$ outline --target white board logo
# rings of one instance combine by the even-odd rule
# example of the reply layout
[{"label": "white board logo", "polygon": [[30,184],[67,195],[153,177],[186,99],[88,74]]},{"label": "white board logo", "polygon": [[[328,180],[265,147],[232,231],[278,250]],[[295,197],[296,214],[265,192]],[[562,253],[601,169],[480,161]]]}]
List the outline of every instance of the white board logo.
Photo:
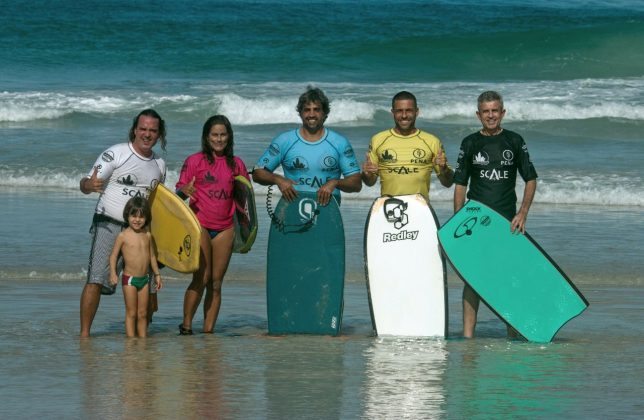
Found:
[{"label": "white board logo", "polygon": [[398,230],[398,232],[392,233],[383,233],[383,242],[391,242],[405,240],[415,240],[418,236],[419,230],[414,231],[400,230],[409,223],[409,219],[406,213],[409,204],[397,198],[388,198],[385,202],[383,207],[386,219],[389,223],[393,224],[394,228]]},{"label": "white board logo", "polygon": [[299,201],[299,213],[301,218],[303,222],[309,222],[315,224],[317,214],[320,214],[317,210],[317,203],[312,199],[306,198]]},{"label": "white board logo", "polygon": [[389,223],[393,223],[394,227],[399,230],[408,224],[408,215],[405,213],[408,207],[408,204],[402,200],[395,198],[388,198],[385,202],[383,207],[386,219]]},{"label": "white board logo", "polygon": [[383,242],[392,242],[404,240],[414,240],[418,237],[419,231],[410,231],[405,230],[395,233],[383,233]]}]

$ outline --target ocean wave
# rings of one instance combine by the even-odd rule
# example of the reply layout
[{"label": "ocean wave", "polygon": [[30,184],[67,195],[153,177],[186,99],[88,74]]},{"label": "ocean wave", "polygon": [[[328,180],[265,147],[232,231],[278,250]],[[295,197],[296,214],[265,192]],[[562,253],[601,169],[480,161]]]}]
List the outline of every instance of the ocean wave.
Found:
[{"label": "ocean wave", "polygon": [[[234,93],[218,95],[219,106],[217,111],[228,116],[233,123],[245,125],[258,125],[282,123],[298,123],[300,120],[296,110],[297,97],[276,97],[256,99],[246,98]],[[328,119],[329,124],[341,122],[369,121],[373,119],[375,113],[380,107],[361,101],[356,101],[348,99],[338,99],[331,102],[332,110]]]},{"label": "ocean wave", "polygon": [[[538,184],[537,192],[534,201],[540,203],[579,205],[616,206],[629,206],[644,207],[644,182],[638,177],[606,176],[600,181],[595,178],[570,173],[554,175],[541,174]],[[29,174],[22,172],[17,173],[8,169],[0,169],[0,186],[2,190],[13,192],[28,191],[39,189],[47,189],[71,191],[78,191],[78,180],[86,174],[80,172],[68,173],[62,173],[54,171],[43,171],[33,174]],[[372,187],[364,186],[360,193],[342,194],[343,200],[373,200],[379,196],[380,187],[378,183]],[[430,196],[432,201],[450,202],[453,198],[453,188],[446,189],[433,179],[431,186]],[[266,186],[254,184],[254,188],[258,201],[263,201],[270,189]],[[166,185],[174,186],[178,179],[178,171],[167,171]],[[521,201],[523,187],[520,182],[517,188],[517,195]],[[279,190],[273,186],[270,193],[276,196],[280,195]]]},{"label": "ocean wave", "polygon": [[44,268],[37,270],[16,268],[9,270],[0,270],[0,281],[10,280],[31,281],[60,281],[79,282],[87,278],[87,272],[85,268],[75,272],[65,272],[53,271],[48,268]]},{"label": "ocean wave", "polygon": [[78,173],[71,174],[58,172],[54,170],[40,170],[36,173],[30,173],[25,170],[16,171],[8,169],[0,169],[0,187],[19,189],[28,189],[41,188],[66,190],[73,189],[78,189],[79,185],[79,181],[84,174]]},{"label": "ocean wave", "polygon": [[29,121],[58,119],[77,113],[100,115],[123,112],[134,113],[145,107],[154,106],[180,106],[196,99],[188,95],[179,94],[175,95],[158,95],[150,93],[133,94],[135,93],[109,94],[98,92],[84,91],[71,93],[51,92],[6,92],[0,92],[0,122],[24,122]]},{"label": "ocean wave", "polygon": [[[644,78],[625,79],[586,79],[563,81],[539,81],[488,83],[455,82],[400,84],[320,83],[332,102],[328,124],[371,124],[381,115],[388,115],[392,95],[403,89],[411,90],[418,98],[421,120],[450,123],[471,122],[476,108],[476,97],[484,90],[498,90],[504,95],[507,112],[506,121],[580,120],[595,118],[616,118],[632,120],[644,120]],[[146,106],[160,109],[167,121],[184,120],[220,112],[227,115],[235,125],[257,125],[295,123],[300,121],[295,109],[299,92],[305,88],[303,84],[270,82],[253,84],[222,84],[168,85],[166,90],[174,94],[147,92],[134,93],[129,90],[104,92],[82,91],[65,93],[61,92],[0,92],[0,122],[22,122],[65,118],[76,113],[94,115],[121,114],[130,116]]]}]

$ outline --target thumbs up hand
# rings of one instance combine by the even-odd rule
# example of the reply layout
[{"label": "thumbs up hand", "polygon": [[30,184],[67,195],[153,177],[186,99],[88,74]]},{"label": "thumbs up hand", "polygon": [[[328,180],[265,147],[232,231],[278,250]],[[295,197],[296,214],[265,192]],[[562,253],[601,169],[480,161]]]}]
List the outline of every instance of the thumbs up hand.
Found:
[{"label": "thumbs up hand", "polygon": [[193,195],[196,190],[195,186],[194,185],[196,180],[197,179],[193,176],[192,180],[188,183],[184,185],[180,188],[180,191],[187,196],[190,197]]},{"label": "thumbs up hand", "polygon": [[365,161],[362,166],[362,172],[363,172],[370,175],[378,174],[378,165],[375,164],[371,161],[369,153],[365,153]]},{"label": "thumbs up hand", "polygon": [[444,169],[447,164],[447,160],[443,149],[441,149],[435,156],[433,161],[434,165],[442,169]]},{"label": "thumbs up hand", "polygon": [[104,189],[104,180],[98,179],[98,173],[99,169],[97,165],[93,171],[92,175],[88,178],[83,178],[81,181],[80,188],[83,193],[88,194],[94,192],[103,193]]}]

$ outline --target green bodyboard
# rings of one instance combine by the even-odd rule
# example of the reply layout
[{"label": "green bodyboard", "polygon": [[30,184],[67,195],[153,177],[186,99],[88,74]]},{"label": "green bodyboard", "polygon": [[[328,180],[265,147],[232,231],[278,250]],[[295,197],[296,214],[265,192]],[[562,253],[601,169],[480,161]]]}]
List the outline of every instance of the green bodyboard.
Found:
[{"label": "green bodyboard", "polygon": [[278,202],[273,215],[269,234],[267,268],[267,296],[268,334],[305,334],[338,335],[341,329],[345,265],[345,248],[343,223],[337,202],[333,197],[327,206],[318,205],[316,193],[298,192],[298,197],[290,203],[283,199]]},{"label": "green bodyboard", "polygon": [[497,315],[514,328],[530,342],[549,342],[563,325],[586,309],[589,304],[566,275],[536,242],[527,234],[515,234],[511,232],[509,220],[480,202],[469,200],[462,209],[441,227],[438,234],[441,245],[448,259],[459,275]]}]

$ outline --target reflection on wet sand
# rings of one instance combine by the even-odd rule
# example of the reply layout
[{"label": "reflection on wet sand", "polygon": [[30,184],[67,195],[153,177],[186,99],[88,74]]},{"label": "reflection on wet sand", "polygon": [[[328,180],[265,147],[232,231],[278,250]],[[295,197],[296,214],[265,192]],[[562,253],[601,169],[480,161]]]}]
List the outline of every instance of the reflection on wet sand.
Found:
[{"label": "reflection on wet sand", "polygon": [[269,348],[281,349],[266,356],[265,385],[265,399],[267,403],[267,417],[277,419],[296,418],[307,412],[311,418],[341,418],[342,401],[345,373],[343,366],[345,345],[344,340],[330,337],[301,335],[303,336],[289,336],[270,339]]},{"label": "reflection on wet sand", "polygon": [[107,413],[116,418],[153,418],[169,414],[200,418],[216,416],[226,418],[231,417],[231,409],[227,406],[224,381],[232,375],[221,355],[219,342],[216,337],[179,339],[178,337],[137,339],[116,338],[112,336],[80,341],[82,408],[83,417],[94,418],[103,416]]},{"label": "reflection on wet sand", "polygon": [[444,374],[447,363],[447,355],[444,339],[379,338],[364,350],[365,364],[365,386],[364,397],[366,418],[439,418],[445,413],[445,391],[443,386]]},{"label": "reflection on wet sand", "polygon": [[499,340],[482,340],[463,340],[450,347],[450,366],[449,373],[446,377],[446,386],[449,391],[448,407],[450,415],[454,414],[455,418],[492,417],[509,413],[519,417],[528,418],[543,416],[550,418],[562,418],[575,404],[577,390],[572,385],[578,381],[571,366],[575,363],[574,356],[568,360],[565,350],[555,344],[545,345]]},{"label": "reflection on wet sand", "polygon": [[[178,343],[181,348],[178,353],[182,355],[182,359],[167,365],[173,368],[171,375],[175,379],[166,385],[164,391],[169,395],[173,395],[175,400],[176,408],[172,409],[168,408],[166,412],[184,413],[181,417],[196,418],[229,418],[233,417],[230,409],[226,403],[225,388],[224,382],[231,373],[221,352],[219,340],[214,336],[209,336],[202,339],[194,339],[194,337],[179,337]],[[168,386],[171,382],[173,386]]]},{"label": "reflection on wet sand", "polygon": [[159,387],[162,368],[159,363],[158,352],[146,339],[116,339],[112,336],[80,340],[79,345],[81,360],[80,368],[81,388],[81,401],[83,417],[89,418],[102,416],[107,413],[114,417],[155,417],[159,415],[158,403]]}]

